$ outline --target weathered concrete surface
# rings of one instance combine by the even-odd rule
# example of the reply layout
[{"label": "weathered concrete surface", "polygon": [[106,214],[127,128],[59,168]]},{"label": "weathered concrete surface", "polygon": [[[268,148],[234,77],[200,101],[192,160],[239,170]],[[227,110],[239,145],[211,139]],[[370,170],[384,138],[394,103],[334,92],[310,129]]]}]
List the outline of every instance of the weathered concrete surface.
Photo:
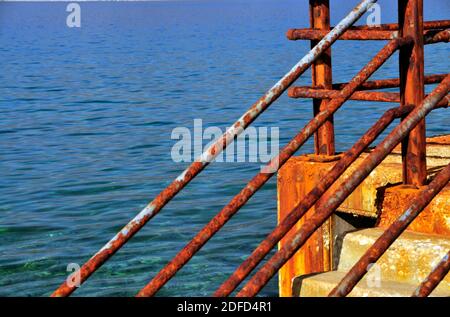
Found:
[{"label": "weathered concrete surface", "polygon": [[[409,232],[404,232],[368,272],[348,296],[368,297],[391,296],[389,297],[411,296],[415,289],[426,277],[450,248],[450,237]],[[295,278],[293,282],[293,296],[318,297],[327,296],[330,292],[381,234],[384,230],[377,228],[372,228],[349,233],[345,236],[339,263],[338,270],[309,276],[305,275]],[[450,296],[450,275],[449,273],[430,296]]]},{"label": "weathered concrete surface", "polygon": [[[417,189],[401,189],[397,191],[396,186],[402,183],[402,160],[400,152],[400,148],[396,148],[341,205],[337,210],[357,216],[369,217],[379,220],[379,225],[386,226],[401,212],[399,206],[405,206],[410,199],[406,195]],[[302,155],[290,159],[280,170],[278,174],[278,220],[282,219],[317,183],[319,179],[329,171],[340,157],[339,155],[333,156]],[[333,238],[333,224],[329,221],[312,236],[304,247],[297,252],[294,257],[283,266],[279,273],[279,282],[280,296],[292,296],[292,279],[296,276],[317,272],[332,270]],[[448,192],[446,188],[443,193],[444,198],[436,197],[424,214],[410,229],[416,229],[420,228],[419,232],[446,234],[450,233],[450,225],[448,215]],[[440,168],[450,163],[450,136],[441,136],[427,139],[427,162],[428,174],[432,175]],[[355,171],[361,162],[368,154],[364,153],[344,174],[332,187],[339,186],[342,180]],[[304,219],[310,218],[313,208],[306,215]],[[303,221],[300,221],[293,230],[299,229]],[[278,246],[280,247],[286,239],[283,239]],[[290,237],[293,232],[292,230],[286,237]],[[403,204],[399,205],[401,199]]]},{"label": "weathered concrete surface", "polygon": [[[322,176],[326,174],[339,158],[338,156],[334,157],[306,155],[288,161],[278,174],[278,222],[280,222],[283,218],[314,186]],[[330,270],[331,268],[330,222],[327,222],[310,238],[303,248],[296,253],[292,260],[287,262],[279,272],[279,284],[280,296],[292,296],[292,278],[295,276],[315,272],[321,272]],[[280,245],[294,233],[296,229],[300,228],[304,221],[304,219],[308,219],[314,211],[312,207],[305,215],[286,236],[285,238],[281,240]],[[318,161],[320,161],[321,169],[311,168]]]},{"label": "weathered concrete surface", "polygon": [[[450,248],[450,236],[445,236],[417,233],[405,231],[390,247],[376,263],[377,267],[368,271],[378,273],[381,279],[397,282],[403,282],[410,283],[417,286],[425,279],[439,261],[443,258]],[[338,270],[344,272],[349,271],[352,267],[383,232],[384,230],[377,228],[370,228],[346,234],[344,240],[339,261]],[[447,295],[450,295],[450,274],[441,283],[440,288],[447,291]]]},{"label": "weathered concrete surface", "polygon": [[[402,283],[391,281],[383,280],[379,283],[371,276],[365,277],[359,282],[348,296],[353,297],[410,297],[413,293],[417,286],[409,283]],[[329,293],[342,279],[345,275],[345,273],[340,271],[333,271],[310,276],[304,276],[295,278],[294,283],[293,282],[295,291],[294,296],[309,297],[326,297]],[[448,292],[444,290],[440,286],[432,292],[430,296],[435,297],[443,297],[450,296]]]},{"label": "weathered concrete surface", "polygon": [[[450,185],[448,185],[440,192],[420,214],[409,226],[408,230],[417,232],[437,234],[450,237]],[[380,203],[381,207],[379,222],[379,226],[385,228],[389,226],[396,218],[400,216],[407,207],[409,202],[416,196],[420,189],[400,185],[391,188],[387,188]]]}]

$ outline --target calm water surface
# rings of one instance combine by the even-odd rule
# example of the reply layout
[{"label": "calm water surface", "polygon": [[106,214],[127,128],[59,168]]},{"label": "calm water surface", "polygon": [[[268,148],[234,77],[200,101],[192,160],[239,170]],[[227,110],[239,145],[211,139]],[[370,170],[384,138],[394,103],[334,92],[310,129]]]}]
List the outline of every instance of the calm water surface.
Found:
[{"label": "calm water surface", "polygon": [[[136,3],[82,3],[82,27],[70,29],[65,26],[65,3],[0,3],[0,244],[0,296],[47,296],[65,279],[67,263],[83,263],[102,246],[182,170],[187,164],[172,162],[170,152],[174,142],[169,136],[175,127],[192,127],[194,118],[202,118],[204,126],[227,127],[308,50],[308,43],[286,41],[284,33],[289,27],[307,27],[307,7],[304,1],[221,1],[201,1]],[[193,236],[216,213],[233,197],[259,169],[259,163],[219,163],[209,167],[74,294],[81,296],[131,296],[147,283]],[[158,294],[166,296],[211,294],[248,255],[276,224],[276,182],[272,180]],[[394,105],[350,102],[335,116],[338,151],[346,150],[385,109]],[[282,98],[257,120],[256,127],[280,127],[281,145],[285,144],[311,117],[311,102]],[[357,71],[384,44],[371,42],[347,42],[338,44],[333,50],[335,82],[348,81]],[[448,73],[448,52],[443,44],[426,48],[426,73]],[[448,115],[441,109],[429,118],[428,131],[430,135],[450,132]],[[449,7],[448,1],[430,1],[426,14],[428,19],[441,19]],[[397,77],[398,65],[395,56],[373,78]],[[354,3],[347,1],[333,7],[336,22]],[[275,277],[265,288],[261,295],[277,295],[277,282]],[[395,13],[385,9],[382,23],[395,21]],[[310,74],[306,73],[297,83],[308,86]],[[309,142],[302,151],[310,152],[313,143]]]}]

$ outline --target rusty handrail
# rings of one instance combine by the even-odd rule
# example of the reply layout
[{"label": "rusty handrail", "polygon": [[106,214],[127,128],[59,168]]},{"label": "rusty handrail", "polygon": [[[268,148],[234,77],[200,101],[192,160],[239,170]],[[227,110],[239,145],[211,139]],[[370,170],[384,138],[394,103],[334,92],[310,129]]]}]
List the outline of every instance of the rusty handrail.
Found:
[{"label": "rusty handrail", "polygon": [[139,292],[137,296],[152,296],[169,280],[174,276],[179,269],[185,265],[206,242],[217,232],[222,228],[225,224],[276,172],[309,138],[317,129],[341,107],[363,82],[369,78],[399,47],[410,43],[410,39],[397,39],[389,42],[349,83],[340,93],[337,97],[331,100],[328,104],[326,110],[319,113],[290,141],[276,157],[272,159],[264,169],[254,177],[196,236]]},{"label": "rusty handrail", "polygon": [[[365,40],[390,40],[398,38],[398,31],[384,30],[347,30],[338,40],[356,40],[360,41]],[[327,31],[323,30],[314,29],[308,28],[304,28],[300,29],[289,29],[286,34],[287,39],[295,41],[298,40],[319,40],[323,38],[323,36],[327,34]]]},{"label": "rusty handrail", "polygon": [[450,38],[450,29],[445,29],[447,30],[438,30],[436,31],[432,30],[425,32],[424,37],[424,43],[427,44],[433,44],[443,42],[449,42]]},{"label": "rusty handrail", "polygon": [[[398,23],[390,23],[388,24],[380,24],[379,26],[373,25],[361,25],[353,26],[349,29],[356,30],[389,30],[394,31],[399,29],[399,27]],[[432,21],[425,21],[423,24],[425,30],[436,29],[446,28],[450,27],[450,20],[436,20]]]},{"label": "rusty handrail", "polygon": [[[319,89],[308,87],[296,86],[298,87],[290,87],[288,90],[288,96],[292,98],[303,98],[326,99],[332,99],[338,97],[341,91],[335,90],[323,89]],[[379,102],[398,103],[401,101],[401,97],[400,93],[388,92],[359,91],[355,91],[349,99],[349,100],[370,101]],[[444,99],[439,102],[439,107],[445,107],[449,104],[450,100],[450,96],[448,94]]]},{"label": "rusty handrail", "polygon": [[[251,272],[302,217],[324,194],[356,159],[392,122],[395,119],[404,116],[415,107],[411,106],[388,109],[383,115],[348,151],[344,153],[340,159],[331,170],[320,179],[318,183],[303,199],[280,223],[259,245],[253,252],[235,271],[215,292],[213,296],[220,297],[228,296]],[[434,108],[440,108],[439,104]]]},{"label": "rusty handrail", "polygon": [[406,210],[394,221],[372,245],[357,262],[334,289],[330,292],[329,296],[339,297],[348,295],[356,285],[365,275],[370,264],[375,263],[395,241],[408,226],[421,212],[442,189],[446,186],[450,179],[450,163],[444,169],[437,174],[431,183],[422,190],[417,193],[416,197]]},{"label": "rusty handrail", "polygon": [[448,273],[450,270],[450,250],[440,261],[433,270],[427,277],[418,287],[413,294],[412,297],[427,297],[435,289]]},{"label": "rusty handrail", "polygon": [[[366,12],[371,5],[377,2],[377,0],[362,0],[351,12],[312,49],[284,76],[265,94],[230,128],[218,139],[212,144],[186,169],[169,185],[161,192],[137,215],[77,271],[71,274],[79,274],[81,284],[94,272],[113,255],[152,218],[181,190],[212,161],[224,149],[249,125],[266,109],[303,73],[310,67],[312,63],[336,41],[339,37],[345,31]],[[67,296],[74,292],[77,286],[67,282],[66,279],[51,296]]]},{"label": "rusty handrail", "polygon": [[[397,30],[363,29],[348,29],[338,40],[355,40],[360,41],[371,40],[369,41],[378,40],[389,40],[399,38],[399,31]],[[303,28],[301,29],[289,29],[286,34],[287,39],[295,41],[298,40],[320,40],[327,34],[327,30],[321,30],[309,28]],[[428,29],[423,34],[424,40],[424,44],[432,44],[449,41],[450,33],[449,29]]]},{"label": "rusty handrail", "polygon": [[[360,25],[351,27],[341,35],[340,40],[390,40],[398,37],[399,24],[395,23],[389,24],[382,24],[378,26]],[[301,29],[292,28],[287,31],[286,34],[287,39],[295,41],[298,40],[320,40],[327,33],[323,30],[312,28],[299,28]],[[448,41],[447,35],[446,35],[444,30],[450,28],[450,20],[438,20],[434,21],[425,21],[423,24],[423,29],[427,32],[423,32],[425,37],[436,31],[440,32],[444,31],[440,36],[444,36],[438,41]],[[435,43],[431,36],[429,43]]]},{"label": "rusty handrail", "polygon": [[325,192],[345,171],[372,142],[396,119],[406,114],[414,108],[412,107],[399,107],[388,110],[383,115],[348,151],[344,153],[342,157],[328,173],[322,177],[318,184],[307,194],[297,208],[294,208],[280,223],[274,231],[267,236],[253,252],[219,288],[215,291],[214,296],[219,297],[228,296],[250,273],[264,258],[272,249],[303,216],[322,196]]},{"label": "rusty handrail", "polygon": [[[400,87],[400,81],[399,77],[394,79],[384,79],[364,82],[358,90],[371,90],[389,88],[396,88]],[[437,74],[424,77],[424,84],[436,84],[441,82],[448,74]],[[332,85],[332,89],[340,90],[344,88],[347,83],[337,83]]]},{"label": "rusty handrail", "polygon": [[[339,90],[319,89],[307,87],[292,87],[288,89],[288,96],[292,98],[303,98],[326,99],[330,99],[334,98],[339,95],[340,91]],[[377,92],[355,91],[349,99],[351,100],[370,101],[397,103],[400,102],[400,93],[388,92]]]},{"label": "rusty handrail", "polygon": [[325,193],[329,199],[316,209],[314,215],[310,218],[306,220],[302,226],[283,246],[250,280],[237,295],[241,297],[253,296],[257,294],[262,288],[286,262],[328,218],[353,191],[370,173],[408,134],[434,107],[449,92],[450,86],[450,75],[448,75],[428,96],[424,101],[411,112],[362,162],[357,170],[341,183],[339,187],[330,192]]}]

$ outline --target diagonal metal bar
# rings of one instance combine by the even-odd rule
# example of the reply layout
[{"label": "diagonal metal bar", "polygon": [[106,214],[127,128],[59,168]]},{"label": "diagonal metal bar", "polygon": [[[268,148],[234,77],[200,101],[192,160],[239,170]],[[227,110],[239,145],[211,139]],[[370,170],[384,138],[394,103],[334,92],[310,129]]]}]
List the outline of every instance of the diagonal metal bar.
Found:
[{"label": "diagonal metal bar", "polygon": [[340,297],[348,295],[359,281],[361,280],[366,273],[369,265],[375,263],[395,241],[408,226],[443,188],[447,185],[450,179],[450,164],[438,173],[430,184],[424,189],[418,192],[417,196],[401,216],[397,218],[379,238],[373,244],[350,270],[335,288],[330,292],[329,296],[336,297]]},{"label": "diagonal metal bar", "polygon": [[415,291],[411,297],[426,297],[431,294],[431,293],[439,284],[446,276],[450,270],[450,250],[441,260],[433,270],[427,277],[419,286]]},{"label": "diagonal metal bar", "polygon": [[342,157],[335,165],[305,197],[298,206],[291,211],[280,223],[259,245],[252,253],[224,283],[219,288],[214,294],[214,296],[221,297],[228,296],[251,272],[302,217],[322,196],[325,192],[359,156],[395,119],[407,114],[414,107],[410,107],[394,108],[387,111],[380,118]]},{"label": "diagonal metal bar", "polygon": [[340,93],[338,97],[332,100],[328,104],[327,109],[318,114],[288,143],[278,155],[269,162],[267,166],[250,181],[210,222],[178,253],[138,294],[138,296],[152,296],[169,280],[174,276],[179,269],[185,265],[206,242],[217,232],[222,228],[225,224],[276,172],[308,139],[327,119],[331,117],[356,90],[365,81],[402,45],[409,43],[408,39],[391,40],[348,84]]},{"label": "diagonal metal bar", "polygon": [[[329,33],[285,75],[267,92],[236,122],[215,142],[208,147],[202,155],[198,158],[137,215],[118,233],[92,257],[77,271],[71,274],[77,274],[80,278],[80,283],[82,283],[125,244],[132,237],[152,218],[182,189],[211,162],[224,149],[249,125],[283,93],[300,75],[304,73],[319,56],[324,52],[356,21],[366,12],[371,5],[377,2],[377,0],[363,0]],[[77,286],[67,282],[66,279],[51,296],[68,296],[75,290]]]},{"label": "diagonal metal bar", "polygon": [[363,161],[355,172],[342,182],[338,188],[330,192],[325,193],[329,199],[315,211],[315,213],[310,219],[306,220],[301,229],[297,231],[269,261],[257,272],[236,296],[242,297],[255,296],[287,261],[328,218],[354,190],[370,173],[406,136],[435,106],[449,92],[450,86],[450,74],[437,86],[435,90],[402,121]]}]

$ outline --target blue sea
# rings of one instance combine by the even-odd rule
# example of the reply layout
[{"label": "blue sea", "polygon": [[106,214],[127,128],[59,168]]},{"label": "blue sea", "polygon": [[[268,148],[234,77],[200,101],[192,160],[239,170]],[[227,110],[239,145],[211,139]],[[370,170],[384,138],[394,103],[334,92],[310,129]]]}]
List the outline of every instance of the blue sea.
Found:
[{"label": "blue sea", "polygon": [[[308,1],[288,0],[207,0],[201,1],[139,2],[81,2],[81,28],[69,28],[66,24],[66,3],[0,3],[0,296],[48,296],[67,276],[66,266],[70,263],[83,264],[184,169],[188,163],[174,163],[171,157],[171,131],[179,126],[192,129],[194,119],[202,119],[204,126],[228,127],[308,51],[310,44],[305,41],[291,42],[284,37],[288,28],[308,26]],[[73,296],[133,296],[260,170],[260,163],[217,163],[210,166],[170,203],[76,292]],[[162,296],[209,296],[238,266],[276,225],[277,194],[275,176],[157,295]],[[349,148],[392,103],[347,102],[335,117],[337,150],[344,151]],[[284,96],[255,122],[255,127],[279,127],[281,146],[287,143],[312,116],[311,100],[293,100]],[[384,42],[339,42],[333,48],[333,82],[347,82],[383,46]],[[444,43],[426,47],[426,74],[449,72],[449,52]],[[427,119],[429,135],[450,133],[449,117],[445,110],[437,110]],[[428,20],[447,19],[450,5],[446,0],[426,1],[425,16]],[[377,79],[398,77],[398,59],[395,55],[372,77]],[[357,1],[332,1],[333,23],[337,23]],[[395,22],[397,13],[391,1],[383,0],[382,23]],[[278,290],[276,276],[264,289],[260,295],[277,296]],[[297,80],[298,85],[310,85],[310,71]],[[313,143],[309,141],[298,153],[311,152]]]}]

